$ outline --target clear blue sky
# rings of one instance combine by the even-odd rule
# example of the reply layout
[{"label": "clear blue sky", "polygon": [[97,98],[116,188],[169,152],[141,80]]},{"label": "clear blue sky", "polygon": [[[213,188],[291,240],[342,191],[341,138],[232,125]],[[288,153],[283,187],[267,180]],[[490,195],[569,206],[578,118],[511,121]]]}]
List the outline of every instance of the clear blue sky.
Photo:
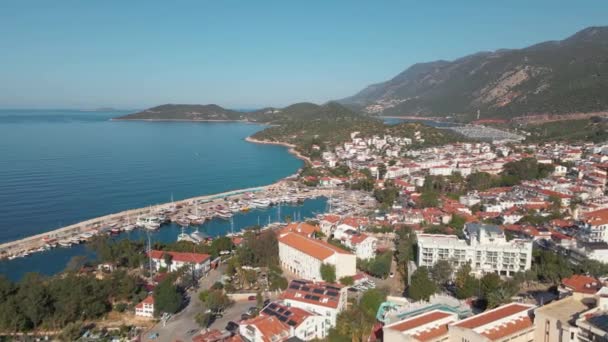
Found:
[{"label": "clear blue sky", "polygon": [[301,101],[322,102],[351,95],[369,84],[389,79],[414,63],[439,59],[451,59],[482,50],[523,47],[544,40],[562,39],[585,27],[608,24],[608,1],[559,0],[475,1],[375,1],[217,0],[213,1],[47,0],[1,0],[0,5],[0,108],[88,108],[102,106],[125,108],[141,108],[166,103],[215,103],[232,108],[253,108],[267,105],[280,106]]}]

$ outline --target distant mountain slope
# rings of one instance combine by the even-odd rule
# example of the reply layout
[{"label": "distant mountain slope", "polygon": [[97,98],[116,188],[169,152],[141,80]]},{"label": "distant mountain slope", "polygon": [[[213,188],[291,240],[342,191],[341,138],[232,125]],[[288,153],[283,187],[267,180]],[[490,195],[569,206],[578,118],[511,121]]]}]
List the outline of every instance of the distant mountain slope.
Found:
[{"label": "distant mountain slope", "polygon": [[602,111],[608,109],[608,27],[592,27],[583,30],[564,40],[546,42],[520,49],[476,53],[453,61],[438,61],[427,63],[415,64],[389,81],[372,85],[353,96],[338,102],[371,114],[432,116],[459,113],[470,119],[474,117],[479,109],[482,118],[491,117],[506,118],[531,114],[586,112]]}]

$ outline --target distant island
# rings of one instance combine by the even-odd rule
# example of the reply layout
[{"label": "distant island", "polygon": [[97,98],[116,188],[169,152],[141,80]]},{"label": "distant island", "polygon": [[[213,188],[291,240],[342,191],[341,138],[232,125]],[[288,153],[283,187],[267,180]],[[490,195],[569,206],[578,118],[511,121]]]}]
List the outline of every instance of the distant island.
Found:
[{"label": "distant island", "polygon": [[452,142],[469,140],[463,136],[448,130],[436,128],[419,123],[404,123],[396,125],[387,125],[377,118],[362,114],[346,107],[336,102],[331,102],[321,105],[306,102],[294,104],[283,108],[266,108],[251,112],[242,112],[223,108],[215,104],[199,105],[166,104],[116,118],[112,120],[181,121],[227,121],[261,123],[270,126],[250,137],[249,141],[256,142],[281,144],[291,147],[293,151],[308,160],[315,160],[321,157],[320,151],[331,148],[350,140],[350,133],[357,131],[366,136],[389,134],[395,136],[412,137],[417,133],[422,134],[427,138],[416,142],[415,146],[423,147],[436,146]]}]

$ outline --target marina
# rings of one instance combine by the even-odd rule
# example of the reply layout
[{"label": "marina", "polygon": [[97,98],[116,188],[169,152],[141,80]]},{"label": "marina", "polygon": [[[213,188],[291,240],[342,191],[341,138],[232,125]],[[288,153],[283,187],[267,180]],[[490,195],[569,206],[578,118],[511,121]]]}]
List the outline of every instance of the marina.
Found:
[{"label": "marina", "polygon": [[[360,193],[324,188],[302,188],[290,180],[284,180],[272,185],[246,189],[199,197],[138,209],[130,210],[93,219],[27,238],[0,245],[0,253],[5,260],[0,263],[18,263],[22,259],[29,259],[53,252],[59,255],[88,255],[81,244],[97,235],[106,235],[136,239],[144,238],[146,233],[160,237],[158,241],[167,242],[186,240],[198,243],[209,237],[236,234],[244,228],[256,225],[265,226],[283,222],[287,219],[312,219],[328,210],[338,212],[356,207],[360,199]],[[311,201],[316,204],[310,210],[300,210]],[[9,274],[8,266],[0,264],[0,272]],[[54,250],[74,249],[74,253],[54,252]],[[54,268],[50,271],[60,271],[67,261],[62,259],[61,269]],[[30,271],[36,270],[29,267]]]},{"label": "marina", "polygon": [[[329,205],[326,197],[319,197],[314,199],[309,199],[300,204],[288,205],[274,206],[263,209],[237,213],[232,217],[232,221],[217,218],[209,220],[199,226],[183,227],[171,222],[164,224],[160,229],[154,230],[136,229],[109,237],[115,239],[147,240],[148,234],[152,242],[170,243],[178,240],[180,234],[184,233],[191,239],[196,239],[201,242],[208,238],[237,234],[245,228],[259,224],[267,224],[269,220],[273,223],[277,222],[279,210],[283,219],[287,216],[306,218],[313,218],[317,215],[326,211]],[[27,272],[36,272],[46,275],[56,274],[64,270],[67,263],[75,256],[84,256],[90,260],[95,260],[95,254],[88,248],[86,243],[80,243],[67,248],[58,247],[39,252],[32,253],[26,257],[22,257],[11,260],[6,259],[0,261],[0,273],[12,280],[19,280]]]}]

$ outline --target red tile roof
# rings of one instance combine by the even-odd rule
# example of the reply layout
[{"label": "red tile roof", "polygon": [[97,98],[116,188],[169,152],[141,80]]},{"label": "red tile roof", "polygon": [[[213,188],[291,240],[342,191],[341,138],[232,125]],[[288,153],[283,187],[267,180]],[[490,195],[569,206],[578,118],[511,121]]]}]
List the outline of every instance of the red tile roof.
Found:
[{"label": "red tile roof", "polygon": [[516,303],[510,303],[512,304],[507,304],[492,310],[476,315],[458,322],[454,326],[470,329],[474,329],[478,327],[482,326],[518,313],[531,310],[533,306]]},{"label": "red tile roof", "polygon": [[385,327],[394,330],[404,332],[410,330],[419,326],[423,325],[445,318],[452,316],[453,314],[447,312],[441,311],[432,311],[427,313],[410,318],[403,321],[388,325]]},{"label": "red tile roof", "polygon": [[336,253],[343,254],[353,254],[349,252],[337,247],[323,241],[312,239],[296,233],[288,233],[278,238],[279,242],[287,245],[302,252],[322,261]]},{"label": "red tile roof", "polygon": [[273,341],[272,336],[283,336],[283,339],[278,339],[281,340],[286,339],[289,335],[290,328],[285,324],[279,321],[279,319],[273,316],[267,316],[261,315],[254,318],[247,320],[241,322],[242,325],[251,325],[256,327],[260,332],[262,336],[262,340],[266,342]]},{"label": "red tile roof", "polygon": [[136,308],[143,308],[144,304],[154,304],[154,297],[151,295],[150,295],[146,297],[146,298],[136,305]]},{"label": "red tile roof", "polygon": [[530,317],[526,316],[518,319],[507,322],[496,327],[483,332],[480,334],[485,336],[492,341],[502,339],[511,335],[518,334],[523,330],[528,330],[533,327],[533,322]]},{"label": "red tile roof", "polygon": [[189,263],[196,263],[200,264],[209,259],[210,259],[210,255],[206,254],[196,253],[178,252],[155,250],[151,250],[148,255],[153,259],[163,259],[165,254],[171,255],[173,261]]},{"label": "red tile roof", "polygon": [[314,226],[305,222],[295,222],[289,224],[280,230],[281,235],[282,234],[292,232],[303,234],[309,236],[316,232],[320,231],[320,228],[318,226]]},{"label": "red tile roof", "polygon": [[584,214],[585,222],[590,225],[595,226],[608,224],[608,209],[603,209],[595,211]]},{"label": "red tile roof", "polygon": [[334,224],[340,221],[340,216],[336,215],[325,215],[323,218],[323,220],[332,223],[330,224]]},{"label": "red tile roof", "polygon": [[446,335],[448,332],[448,324],[444,324],[439,326],[438,326],[428,330],[423,331],[413,336],[416,340],[421,342],[430,341],[435,341],[439,338]]},{"label": "red tile roof", "polygon": [[351,236],[350,241],[354,244],[358,244],[362,242],[368,238],[369,236],[365,234],[359,234]]},{"label": "red tile roof", "polygon": [[562,280],[562,284],[566,287],[575,292],[590,294],[595,294],[602,286],[600,282],[595,278],[583,275],[573,275],[572,277],[566,278]]}]

